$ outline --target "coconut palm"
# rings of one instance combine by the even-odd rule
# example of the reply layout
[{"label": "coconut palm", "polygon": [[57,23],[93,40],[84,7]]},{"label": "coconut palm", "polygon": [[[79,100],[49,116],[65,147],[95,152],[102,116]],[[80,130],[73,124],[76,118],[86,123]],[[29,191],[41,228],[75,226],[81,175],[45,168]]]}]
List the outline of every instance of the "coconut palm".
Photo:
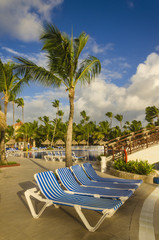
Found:
[{"label": "coconut palm", "polygon": [[28,148],[27,147],[27,142],[29,142],[29,139],[31,135],[31,130],[29,122],[24,123],[16,132],[17,132],[16,138],[17,136],[17,138],[22,137],[23,139],[24,145],[24,149]]},{"label": "coconut palm", "polygon": [[44,126],[41,126],[41,130],[43,130],[40,132],[44,132],[42,134],[47,137],[45,137],[45,140],[48,140],[49,139],[50,131],[51,127],[49,117],[48,116],[45,116],[37,118],[44,123]]},{"label": "coconut palm", "polygon": [[[13,130],[15,127],[15,109],[14,109],[16,98],[16,94],[14,94],[12,93],[9,98],[9,102],[10,100],[12,102],[13,110]],[[12,134],[15,135],[15,134],[16,133]]]},{"label": "coconut palm", "polygon": [[78,38],[73,38],[73,33],[71,37],[66,34],[67,33],[60,32],[58,28],[50,24],[46,24],[43,33],[40,38],[43,42],[43,50],[47,53],[48,63],[48,68],[41,67],[30,61],[21,57],[18,57],[17,60],[19,60],[19,64],[17,67],[19,73],[24,74],[29,73],[33,81],[38,81],[44,85],[56,87],[59,87],[63,84],[68,92],[69,101],[70,105],[70,111],[68,123],[66,143],[66,166],[72,166],[72,153],[71,149],[72,139],[72,129],[74,113],[74,105],[75,89],[78,82],[85,84],[87,83],[90,84],[92,79],[100,72],[101,66],[100,62],[96,57],[90,56],[87,59],[81,60],[79,65],[79,57],[87,42],[89,37],[86,33],[82,32]]},{"label": "coconut palm", "polygon": [[87,124],[90,118],[91,117],[87,116],[86,111],[84,109],[81,113],[80,111],[80,115],[81,115],[83,119],[81,120],[81,124]]},{"label": "coconut palm", "polygon": [[119,114],[115,115],[114,118],[116,118],[120,123],[120,127],[122,130],[122,125],[123,115]]},{"label": "coconut palm", "polygon": [[113,113],[112,112],[108,112],[105,114],[110,120],[110,127],[112,127],[112,123]]},{"label": "coconut palm", "polygon": [[19,93],[24,85],[24,84],[28,83],[28,78],[27,80],[26,75],[22,78],[20,79],[17,74],[12,73],[14,72],[14,64],[9,62],[5,64],[2,63],[1,58],[0,60],[0,92],[3,92],[4,96],[3,98],[4,100],[4,112],[7,117],[7,108],[9,100],[9,99],[11,96],[12,95]]},{"label": "coconut palm", "polygon": [[[13,95],[19,93],[24,85],[24,84],[28,83],[28,79],[27,79],[25,74],[23,78],[19,78],[17,73],[14,74],[14,64],[9,62],[4,64],[2,62],[0,58],[0,92],[2,92],[4,96],[3,97],[2,99],[4,99],[4,113],[6,117],[6,122],[7,120],[7,108],[9,100],[12,94]],[[4,147],[4,148],[1,152],[1,154],[4,154],[4,156],[1,156],[1,158],[5,158],[5,150],[5,146],[1,146]]]},{"label": "coconut palm", "polygon": [[61,122],[63,122],[63,118],[64,112],[61,110],[58,111],[58,115],[61,119]]},{"label": "coconut palm", "polygon": [[6,123],[6,118],[5,114],[1,111],[1,104],[0,107],[0,162],[3,163],[7,163],[6,157],[5,154],[5,130],[7,126]]},{"label": "coconut palm", "polygon": [[52,138],[51,145],[53,145],[55,133],[56,131],[57,122],[58,118],[59,106],[59,100],[54,100],[56,101],[52,102],[52,106],[56,108],[57,108],[56,117],[54,128],[53,134]]},{"label": "coconut palm", "polygon": [[24,123],[24,102],[23,98],[17,98],[15,101],[15,102],[17,105],[17,107],[21,107],[22,109],[22,123]]}]

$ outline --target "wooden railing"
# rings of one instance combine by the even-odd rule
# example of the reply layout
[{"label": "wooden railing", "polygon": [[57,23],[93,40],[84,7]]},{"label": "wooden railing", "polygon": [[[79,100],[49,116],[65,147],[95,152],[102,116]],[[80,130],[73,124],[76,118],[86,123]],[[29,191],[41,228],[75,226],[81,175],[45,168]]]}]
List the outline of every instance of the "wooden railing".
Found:
[{"label": "wooden railing", "polygon": [[159,126],[156,126],[156,127],[148,129],[143,129],[139,131],[135,132],[113,139],[107,142],[105,142],[104,147],[104,152],[106,156],[108,156],[112,155],[112,159],[114,160],[123,156],[124,150],[124,148],[127,152],[127,154],[131,154],[132,153],[159,143]]}]

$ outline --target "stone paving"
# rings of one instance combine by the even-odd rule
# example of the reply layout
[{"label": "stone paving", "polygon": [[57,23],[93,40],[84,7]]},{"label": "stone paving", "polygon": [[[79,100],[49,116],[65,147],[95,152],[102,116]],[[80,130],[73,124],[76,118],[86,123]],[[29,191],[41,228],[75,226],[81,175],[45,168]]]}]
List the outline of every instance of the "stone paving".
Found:
[{"label": "stone paving", "polygon": [[[73,208],[67,207],[62,207],[57,209],[52,206],[46,209],[39,219],[33,219],[31,215],[26,201],[24,195],[25,190],[36,186],[33,176],[35,173],[47,170],[54,170],[60,167],[64,167],[64,163],[56,162],[46,162],[40,159],[32,159],[20,158],[8,159],[20,163],[20,167],[2,168],[0,174],[0,240],[48,240],[92,240],[104,240],[108,239],[113,240],[146,240],[141,238],[143,235],[139,233],[140,217],[144,210],[143,206],[145,201],[149,198],[148,205],[151,205],[151,197],[158,186],[154,184],[149,184],[143,183],[136,191],[132,197],[126,201],[126,202],[112,217],[105,220],[96,232],[92,233],[86,229]],[[155,201],[154,205],[151,228],[153,226],[155,239],[159,240],[159,219],[158,215],[159,209],[159,196]],[[99,218],[99,214],[93,211],[84,210],[87,216],[91,221],[92,225],[96,223]],[[102,176],[111,176],[107,174],[98,172]],[[38,203],[37,208],[41,208],[41,203]]]}]

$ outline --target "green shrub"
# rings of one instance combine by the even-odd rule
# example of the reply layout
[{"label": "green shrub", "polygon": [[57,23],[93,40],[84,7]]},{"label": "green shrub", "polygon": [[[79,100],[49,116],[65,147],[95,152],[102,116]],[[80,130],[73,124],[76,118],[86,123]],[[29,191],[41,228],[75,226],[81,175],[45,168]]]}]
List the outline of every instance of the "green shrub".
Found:
[{"label": "green shrub", "polygon": [[6,165],[13,165],[18,163],[15,162],[10,162],[4,163],[0,162],[0,164],[1,166]]},{"label": "green shrub", "polygon": [[115,161],[113,166],[114,166],[115,169],[122,171],[138,174],[143,175],[147,175],[154,171],[154,166],[153,164],[149,164],[147,160],[143,161],[142,160],[138,161],[139,160],[133,161],[135,160],[129,161],[126,163],[122,159],[118,159],[120,160]]}]

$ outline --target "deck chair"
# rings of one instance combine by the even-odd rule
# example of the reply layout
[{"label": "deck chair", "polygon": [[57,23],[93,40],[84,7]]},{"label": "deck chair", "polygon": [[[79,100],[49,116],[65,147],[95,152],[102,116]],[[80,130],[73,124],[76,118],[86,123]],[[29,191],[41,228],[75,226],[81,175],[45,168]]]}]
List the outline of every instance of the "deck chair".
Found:
[{"label": "deck chair", "polygon": [[[35,174],[34,176],[40,190],[38,193],[36,189],[37,188],[29,189],[25,192],[25,196],[29,206],[31,213],[34,218],[39,218],[40,216],[46,208],[52,205],[56,206],[54,207],[58,207],[61,205],[72,207],[74,207],[74,208],[86,227],[89,231],[93,232],[98,229],[98,228],[104,220],[107,217],[111,217],[123,203],[119,200],[105,199],[96,198],[88,196],[78,195],[74,195],[64,192],[64,191],[60,186],[53,172],[49,171],[45,172],[43,172]],[[95,226],[93,227],[90,225],[82,211],[82,209],[86,209],[90,210],[99,211],[103,214]],[[31,200],[31,196],[38,200],[45,203],[43,207],[39,213],[38,214],[36,213]],[[40,192],[41,192],[43,196],[40,195]]]},{"label": "deck chair", "polygon": [[142,184],[143,181],[141,180],[126,179],[110,178],[103,178],[98,175],[90,163],[86,163],[82,164],[82,166],[84,170],[90,179],[94,181],[101,182],[114,182],[118,183],[131,184],[135,184],[139,185]]},{"label": "deck chair", "polygon": [[110,198],[119,199],[123,202],[125,202],[133,193],[133,191],[129,190],[110,189],[99,188],[85,187],[84,187],[80,185],[79,184],[74,177],[70,169],[66,167],[67,168],[62,168],[56,169],[56,172],[58,177],[65,189],[67,189],[67,192],[71,193],[76,194],[88,195],[100,198],[101,197]]},{"label": "deck chair", "polygon": [[55,159],[52,153],[53,152],[47,152],[46,156],[45,154],[44,157],[45,161],[50,161],[48,160],[55,161]]},{"label": "deck chair", "polygon": [[138,187],[138,185],[136,184],[128,184],[108,182],[95,182],[89,179],[88,177],[81,166],[79,165],[73,165],[75,166],[71,166],[70,168],[76,178],[80,183],[81,184],[84,186],[105,188],[123,189],[125,189],[135,191]]},{"label": "deck chair", "polygon": [[61,162],[64,160],[64,157],[62,156],[61,155],[58,151],[54,151],[53,154],[55,159],[56,159]]}]

